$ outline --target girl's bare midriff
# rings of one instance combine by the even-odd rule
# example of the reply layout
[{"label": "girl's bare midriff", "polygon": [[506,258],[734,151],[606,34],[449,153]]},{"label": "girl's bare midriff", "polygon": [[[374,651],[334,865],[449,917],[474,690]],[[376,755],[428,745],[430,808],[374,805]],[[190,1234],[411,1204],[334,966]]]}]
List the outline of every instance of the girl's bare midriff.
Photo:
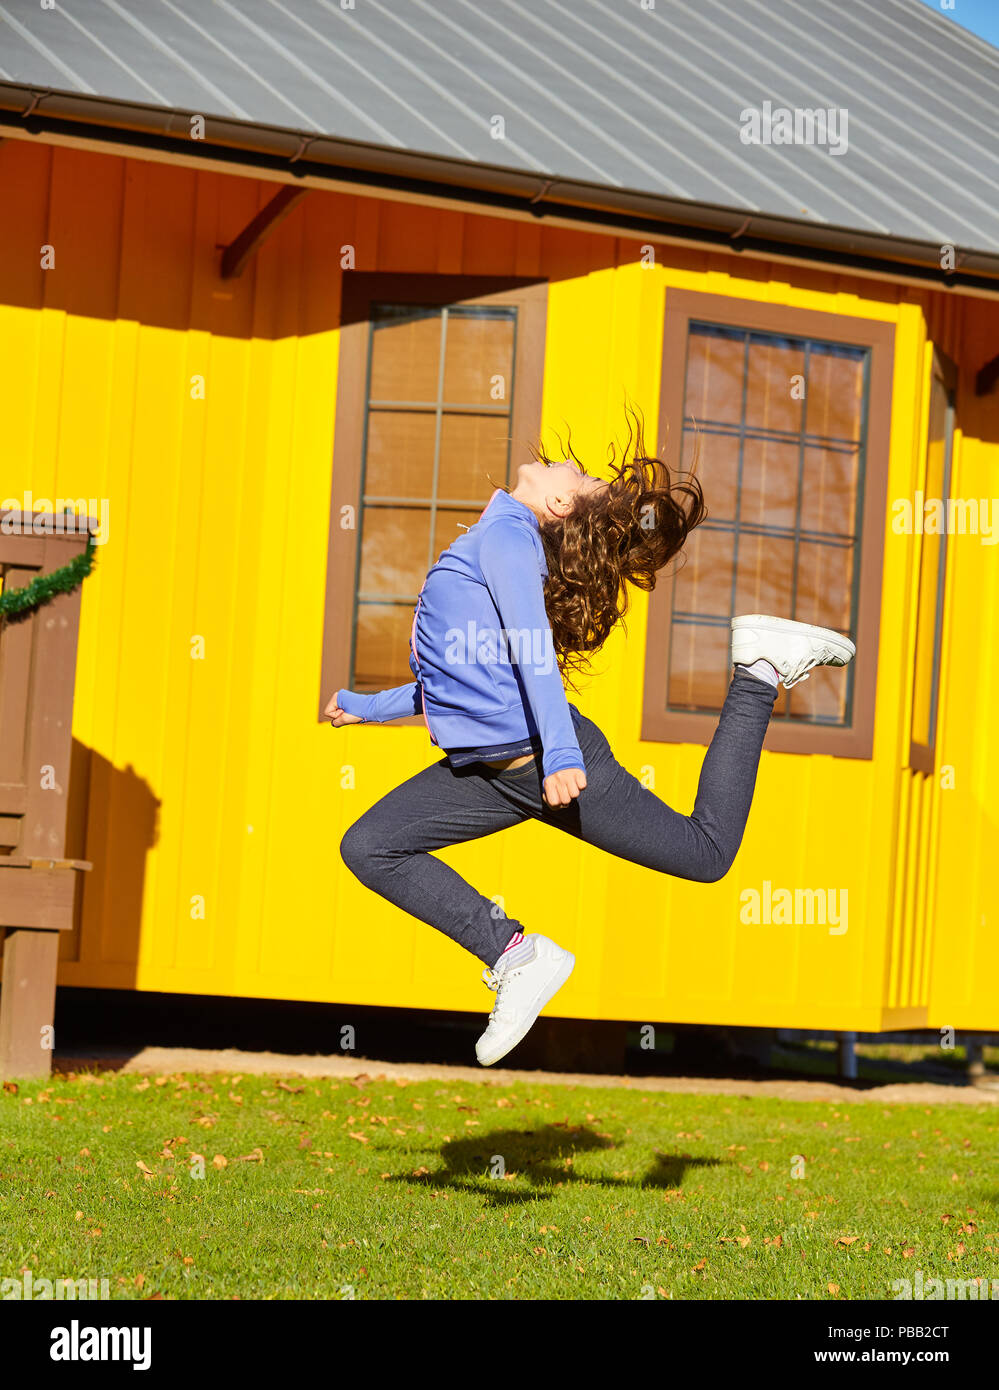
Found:
[{"label": "girl's bare midriff", "polygon": [[529,762],[533,761],[534,755],[526,755],[518,758],[489,762],[485,764],[492,768],[507,770],[522,766]]}]

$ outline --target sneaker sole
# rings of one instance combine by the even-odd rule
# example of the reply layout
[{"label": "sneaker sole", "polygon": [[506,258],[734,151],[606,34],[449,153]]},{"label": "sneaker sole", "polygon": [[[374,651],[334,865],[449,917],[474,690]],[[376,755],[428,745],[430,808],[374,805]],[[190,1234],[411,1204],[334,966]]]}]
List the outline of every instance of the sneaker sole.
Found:
[{"label": "sneaker sole", "polygon": [[[844,659],[838,665],[845,666],[856,654],[855,644],[837,631],[809,624],[797,622],[767,615],[743,615],[738,618],[732,619],[730,624],[734,642],[742,627],[748,627],[758,631],[778,632],[803,629],[817,639],[821,639],[841,652]],[[827,661],[826,665],[835,665]]]},{"label": "sneaker sole", "polygon": [[492,1052],[488,1055],[488,1060],[477,1053],[477,1059],[482,1066],[491,1066],[508,1054],[520,1043],[534,1025],[541,1011],[567,981],[575,966],[575,957],[571,952],[564,952],[565,958],[558,963],[554,973],[532,1002],[531,1009],[522,1027],[515,1035],[511,1035],[500,1050]]}]

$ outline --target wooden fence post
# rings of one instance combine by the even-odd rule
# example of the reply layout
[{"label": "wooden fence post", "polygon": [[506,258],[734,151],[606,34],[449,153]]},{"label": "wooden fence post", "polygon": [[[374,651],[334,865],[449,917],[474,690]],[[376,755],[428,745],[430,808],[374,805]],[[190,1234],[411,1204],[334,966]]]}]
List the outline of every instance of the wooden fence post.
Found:
[{"label": "wooden fence post", "polygon": [[[78,588],[20,616],[0,620],[0,935],[3,939],[3,975],[0,990],[0,1077],[48,1075],[54,1043],[54,1012],[59,932],[72,929],[76,883],[90,864],[64,858],[80,596]],[[0,514],[0,570],[4,591],[20,588],[38,576],[59,569],[84,550],[89,519],[73,518],[77,530],[53,531],[53,514],[36,526],[35,514]]]}]

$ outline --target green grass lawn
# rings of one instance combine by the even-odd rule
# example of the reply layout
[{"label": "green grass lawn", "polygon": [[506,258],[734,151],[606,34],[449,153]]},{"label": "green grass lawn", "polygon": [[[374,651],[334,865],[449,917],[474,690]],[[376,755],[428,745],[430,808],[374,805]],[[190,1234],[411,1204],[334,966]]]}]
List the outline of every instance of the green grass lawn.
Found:
[{"label": "green grass lawn", "polygon": [[329,1298],[846,1299],[893,1297],[894,1278],[999,1278],[999,1176],[995,1105],[880,1106],[644,1093],[640,1090],[372,1080],[345,1081],[182,1075],[151,1077],[110,1073],[73,1075],[0,1092],[0,1278],[109,1278],[112,1298]]}]

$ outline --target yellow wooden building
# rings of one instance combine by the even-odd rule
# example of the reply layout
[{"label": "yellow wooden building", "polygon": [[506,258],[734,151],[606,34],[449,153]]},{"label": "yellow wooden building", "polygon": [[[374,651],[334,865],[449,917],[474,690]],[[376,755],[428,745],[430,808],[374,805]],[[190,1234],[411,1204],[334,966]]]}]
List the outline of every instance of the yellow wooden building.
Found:
[{"label": "yellow wooden building", "polygon": [[[631,402],[672,461],[688,456],[696,430],[710,519],[650,600],[640,594],[577,697],[627,766],[673,806],[688,811],[724,684],[729,614],[770,610],[849,631],[859,647],[850,675],[820,673],[779,702],[742,851],[725,880],[706,886],[658,877],[530,824],[442,856],[512,915],[570,946],[579,966],[550,1011],[567,1017],[851,1030],[999,1027],[999,545],[999,170],[986,102],[996,60],[931,15],[940,81],[964,88],[969,123],[933,164],[926,122],[895,142],[927,52],[897,61],[892,92],[879,89],[877,43],[840,83],[861,130],[844,158],[811,148],[751,148],[715,88],[736,61],[719,36],[704,87],[732,138],[700,156],[679,136],[666,156],[669,92],[701,100],[693,76],[669,72],[645,91],[590,72],[588,97],[518,72],[520,38],[468,35],[467,87],[491,73],[480,107],[406,44],[390,22],[309,9],[318,62],[297,21],[280,34],[284,79],[221,30],[208,38],[160,33],[158,48],[127,24],[82,41],[35,5],[0,64],[0,180],[6,213],[0,226],[0,505],[104,513],[97,568],[82,593],[68,851],[93,863],[59,967],[62,985],[481,1011],[490,1003],[470,957],[359,886],[338,858],[342,832],[382,794],[437,756],[421,723],[333,731],[318,712],[336,687],[378,688],[408,680],[406,639],[413,601],[429,562],[470,522],[539,434],[552,449],[569,427],[575,453],[598,470]],[[621,65],[659,62],[631,31],[642,19],[597,6]],[[808,901],[810,921],[765,920],[782,891]],[[634,170],[597,177],[612,158],[665,170],[659,185]],[[882,176],[861,133],[868,111],[881,141]],[[661,5],[650,34],[662,46],[677,15]],[[834,6],[844,53],[855,17]],[[252,67],[260,105],[235,89]],[[454,122],[476,132],[457,155]],[[505,146],[489,124],[506,110]]]}]

